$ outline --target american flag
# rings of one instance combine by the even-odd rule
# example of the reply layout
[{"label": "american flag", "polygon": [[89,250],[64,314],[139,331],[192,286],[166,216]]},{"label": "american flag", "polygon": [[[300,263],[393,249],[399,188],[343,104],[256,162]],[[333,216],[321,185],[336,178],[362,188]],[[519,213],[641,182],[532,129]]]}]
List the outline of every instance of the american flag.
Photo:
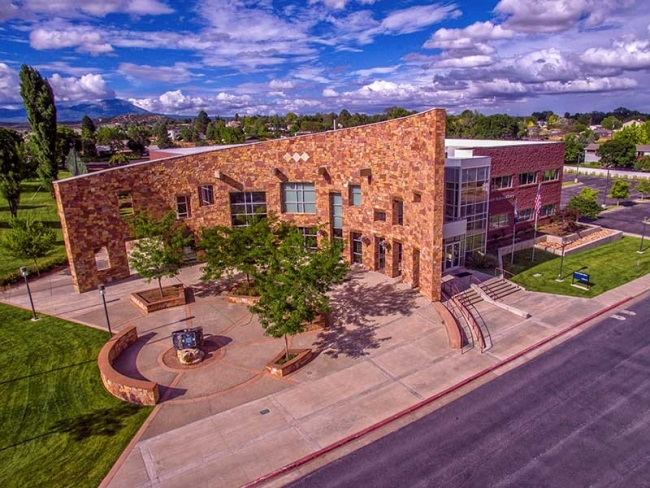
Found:
[{"label": "american flag", "polygon": [[534,209],[534,214],[536,220],[539,216],[541,209],[541,183],[538,183],[537,193],[535,198]]}]

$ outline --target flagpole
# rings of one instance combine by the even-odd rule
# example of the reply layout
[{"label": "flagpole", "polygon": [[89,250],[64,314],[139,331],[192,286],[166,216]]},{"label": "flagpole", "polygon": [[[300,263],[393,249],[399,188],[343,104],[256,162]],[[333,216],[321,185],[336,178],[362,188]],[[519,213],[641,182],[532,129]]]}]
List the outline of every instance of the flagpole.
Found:
[{"label": "flagpole", "polygon": [[541,209],[541,182],[538,182],[537,192],[536,194],[534,206],[535,219],[534,226],[534,231],[533,246],[532,251],[531,262],[534,262],[535,251],[536,237],[537,233],[538,219]]},{"label": "flagpole", "polygon": [[534,262],[535,250],[536,237],[537,233],[538,217],[537,212],[535,216],[534,230],[533,245],[532,249],[532,253],[531,262]]},{"label": "flagpole", "polygon": [[516,197],[515,199],[514,209],[513,222],[513,233],[511,251],[511,265],[513,265],[514,261],[515,242],[516,232],[516,226],[518,219],[518,207]]}]

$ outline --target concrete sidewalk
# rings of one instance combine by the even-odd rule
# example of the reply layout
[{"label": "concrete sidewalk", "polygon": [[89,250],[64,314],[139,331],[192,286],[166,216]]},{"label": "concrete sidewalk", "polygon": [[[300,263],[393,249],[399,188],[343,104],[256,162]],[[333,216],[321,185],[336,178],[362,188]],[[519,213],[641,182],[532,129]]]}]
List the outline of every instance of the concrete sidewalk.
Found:
[{"label": "concrete sidewalk", "polygon": [[[166,389],[161,403],[102,485],[113,487],[194,486],[240,486],[373,425],[444,390],[579,321],[626,298],[639,295],[650,287],[649,275],[590,300],[522,291],[508,298],[508,303],[531,314],[527,320],[485,303],[476,304],[491,334],[493,348],[483,353],[475,349],[462,353],[448,349],[446,333],[431,303],[403,285],[374,272],[360,272],[333,292],[334,327],[324,331],[302,334],[294,339],[296,345],[317,347],[321,354],[303,369],[281,381],[264,374],[262,365],[282,344],[262,335],[260,326],[244,307],[230,304],[198,282],[198,267],[185,269],[178,279],[195,289],[195,303],[145,317],[133,307],[124,305],[130,292],[144,288],[141,279],[112,284],[107,290],[110,316],[115,329],[135,323],[144,339],[122,366],[127,372],[159,381]],[[178,373],[161,368],[158,359],[168,346],[170,330],[201,324],[210,333],[228,338],[223,359],[194,372]],[[34,301],[39,311],[101,327],[105,321],[98,293],[74,294],[68,275],[57,274],[32,282]],[[25,291],[20,287],[1,294],[0,300],[29,307]]]}]

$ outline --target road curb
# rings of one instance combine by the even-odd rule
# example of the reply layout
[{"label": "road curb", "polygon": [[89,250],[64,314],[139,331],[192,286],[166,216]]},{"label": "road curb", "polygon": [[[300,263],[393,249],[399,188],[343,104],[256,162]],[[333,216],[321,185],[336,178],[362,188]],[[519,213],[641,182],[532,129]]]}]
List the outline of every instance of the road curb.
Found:
[{"label": "road curb", "polygon": [[620,306],[633,299],[633,296],[629,296],[607,307],[584,318],[564,329],[544,339],[475,374],[468,377],[456,384],[399,412],[356,433],[346,437],[330,445],[245,484],[242,488],[252,488],[302,466],[326,454],[370,433],[420,409],[478,379],[506,365],[535,350],[590,321]]}]

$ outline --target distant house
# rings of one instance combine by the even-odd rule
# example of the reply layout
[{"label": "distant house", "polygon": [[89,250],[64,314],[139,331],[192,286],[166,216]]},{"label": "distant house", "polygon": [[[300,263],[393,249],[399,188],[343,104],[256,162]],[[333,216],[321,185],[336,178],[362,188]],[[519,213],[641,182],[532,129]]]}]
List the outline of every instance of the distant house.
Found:
[{"label": "distant house", "polygon": [[642,125],[646,122],[645,121],[638,119],[636,120],[634,120],[628,121],[622,124],[622,128],[629,127],[636,125]]},{"label": "distant house", "polygon": [[[601,144],[593,143],[589,144],[585,147],[585,155],[584,162],[587,163],[592,162],[596,162],[600,161],[600,157],[596,153]],[[650,156],[650,145],[637,144],[636,147],[636,157],[639,158],[645,156]]]}]

